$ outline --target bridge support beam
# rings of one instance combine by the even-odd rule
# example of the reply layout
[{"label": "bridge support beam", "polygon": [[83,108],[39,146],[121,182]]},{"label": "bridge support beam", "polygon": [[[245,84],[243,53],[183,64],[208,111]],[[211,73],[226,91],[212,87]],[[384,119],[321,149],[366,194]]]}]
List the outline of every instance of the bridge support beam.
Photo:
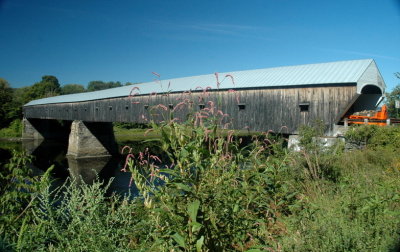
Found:
[{"label": "bridge support beam", "polygon": [[71,131],[69,137],[68,149],[67,156],[71,156],[77,158],[99,157],[104,156],[110,156],[117,153],[117,147],[114,136],[113,130],[112,123],[100,122],[86,122],[77,120],[72,122],[71,127]]}]

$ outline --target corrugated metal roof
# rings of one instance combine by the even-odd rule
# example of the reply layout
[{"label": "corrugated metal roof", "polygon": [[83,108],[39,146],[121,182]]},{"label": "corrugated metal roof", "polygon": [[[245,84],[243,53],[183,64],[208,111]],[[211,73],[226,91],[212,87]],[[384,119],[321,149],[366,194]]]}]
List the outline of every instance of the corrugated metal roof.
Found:
[{"label": "corrugated metal roof", "polygon": [[[220,83],[219,89],[228,89],[253,88],[305,85],[314,85],[342,83],[356,83],[371,63],[375,61],[371,59],[364,59],[362,60],[356,60],[304,65],[279,67],[253,70],[239,71],[220,73],[218,75]],[[136,85],[140,90],[140,94],[149,94],[153,92],[180,92],[190,90],[194,90],[199,87],[211,87],[213,90],[218,88],[215,74],[204,75],[149,82]],[[24,106],[54,103],[77,102],[95,100],[118,97],[128,96],[133,86],[124,86],[121,87],[98,91],[83,93],[51,97],[32,101]],[[234,81],[233,83],[229,75],[233,77]]]}]

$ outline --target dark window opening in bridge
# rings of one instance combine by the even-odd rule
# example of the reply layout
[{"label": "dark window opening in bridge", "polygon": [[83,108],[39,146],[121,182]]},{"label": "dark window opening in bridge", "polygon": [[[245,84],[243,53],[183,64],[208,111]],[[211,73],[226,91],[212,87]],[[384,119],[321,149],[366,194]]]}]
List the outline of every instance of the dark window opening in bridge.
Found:
[{"label": "dark window opening in bridge", "polygon": [[86,113],[87,109],[87,108],[84,109]]},{"label": "dark window opening in bridge", "polygon": [[308,102],[301,102],[303,103],[299,103],[300,111],[303,112],[308,112],[309,110],[310,103]]},{"label": "dark window opening in bridge", "polygon": [[77,110],[78,109],[74,109],[75,113]]},{"label": "dark window opening in bridge", "polygon": [[240,104],[238,104],[239,111],[240,110],[244,110],[246,108],[246,104],[242,103]]},{"label": "dark window opening in bridge", "polygon": [[129,108],[129,106],[125,106],[125,109],[128,110]]},{"label": "dark window opening in bridge", "polygon": [[198,105],[200,110],[204,109],[205,108],[205,104],[200,104]]},{"label": "dark window opening in bridge", "polygon": [[174,107],[174,105],[173,104],[169,104],[168,106],[171,111]]},{"label": "dark window opening in bridge", "polygon": [[149,105],[147,104],[143,106],[145,107],[144,108],[147,110],[149,107]]},{"label": "dark window opening in bridge", "polygon": [[97,107],[94,109],[97,111],[99,111],[99,108]]},{"label": "dark window opening in bridge", "polygon": [[112,106],[109,106],[109,110],[111,111],[112,110]]}]

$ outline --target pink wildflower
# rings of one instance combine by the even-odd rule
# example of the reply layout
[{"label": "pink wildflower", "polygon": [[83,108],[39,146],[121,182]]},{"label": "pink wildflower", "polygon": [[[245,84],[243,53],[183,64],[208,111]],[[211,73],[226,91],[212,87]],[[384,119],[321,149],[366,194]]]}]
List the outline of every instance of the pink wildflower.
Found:
[{"label": "pink wildflower", "polygon": [[144,114],[141,114],[141,119],[145,121],[147,121],[147,119]]},{"label": "pink wildflower", "polygon": [[185,104],[185,102],[181,102],[177,104],[176,105],[173,109],[172,111],[175,112],[173,111],[179,110],[179,109],[182,105],[182,108]]},{"label": "pink wildflower", "polygon": [[220,84],[219,79],[218,73],[216,71],[214,74],[216,78],[217,88],[219,89]]},{"label": "pink wildflower", "polygon": [[229,77],[230,77],[233,84],[234,86],[235,84],[234,79],[232,75],[228,74],[224,76],[226,77],[224,78]]},{"label": "pink wildflower", "polygon": [[[140,90],[140,88],[135,86],[136,87],[133,87],[130,91],[129,96],[132,96],[132,92],[135,90],[141,91]],[[134,93],[137,94],[139,93]]]},{"label": "pink wildflower", "polygon": [[223,129],[227,129],[230,123],[225,123],[223,127]]},{"label": "pink wildflower", "polygon": [[286,133],[288,133],[289,130],[287,126],[282,126],[280,129],[280,133],[282,133],[282,130],[285,129],[286,129]]},{"label": "pink wildflower", "polygon": [[151,72],[151,73],[159,78],[160,78],[160,74],[159,74],[156,72]]},{"label": "pink wildflower", "polygon": [[150,158],[154,160],[159,162],[160,164],[161,162],[160,158],[154,155],[150,155]]},{"label": "pink wildflower", "polygon": [[145,131],[144,136],[147,136],[148,133],[152,131],[154,131],[154,129],[149,129]]},{"label": "pink wildflower", "polygon": [[132,149],[132,148],[126,145],[122,148],[121,153],[122,154],[124,154],[124,150],[127,149],[130,151],[127,153],[131,153]]},{"label": "pink wildflower", "polygon": [[160,108],[165,111],[169,110],[168,109],[165,105],[161,104],[159,104],[155,107],[158,108]]},{"label": "pink wildflower", "polygon": [[228,133],[228,138],[227,136],[228,143],[231,143],[233,140],[233,135],[234,131],[232,130],[231,129]]},{"label": "pink wildflower", "polygon": [[125,163],[123,169],[120,170],[124,172],[128,171],[126,169],[126,168],[128,165],[130,160],[133,159],[134,159],[134,155],[130,153],[129,153],[126,158]]}]

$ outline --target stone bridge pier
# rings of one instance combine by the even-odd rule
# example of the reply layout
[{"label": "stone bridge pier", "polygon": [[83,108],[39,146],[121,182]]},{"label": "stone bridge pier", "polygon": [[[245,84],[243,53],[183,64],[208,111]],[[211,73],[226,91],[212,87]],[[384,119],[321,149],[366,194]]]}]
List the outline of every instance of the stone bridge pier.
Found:
[{"label": "stone bridge pier", "polygon": [[111,156],[118,153],[113,131],[112,123],[108,122],[87,122],[78,120],[72,121],[61,121],[45,119],[31,119],[23,118],[23,129],[22,138],[25,140],[30,140],[51,139],[64,140],[68,139],[68,147],[67,156],[77,158],[87,158],[109,156]]},{"label": "stone bridge pier", "polygon": [[87,122],[78,120],[72,121],[62,121],[43,119],[31,119],[23,118],[23,131],[22,136],[28,146],[32,145],[31,154],[43,142],[49,139],[59,141],[68,142],[67,156],[70,176],[74,179],[75,183],[79,184],[84,183],[92,183],[103,169],[107,167],[112,167],[112,155],[117,154],[118,150],[114,136],[112,123],[106,122]]},{"label": "stone bridge pier", "polygon": [[114,136],[112,123],[106,122],[86,122],[77,120],[72,122],[71,126],[71,130],[69,135],[68,148],[67,156],[72,156],[78,158],[100,157],[105,156],[110,156],[118,153],[117,147]]}]

